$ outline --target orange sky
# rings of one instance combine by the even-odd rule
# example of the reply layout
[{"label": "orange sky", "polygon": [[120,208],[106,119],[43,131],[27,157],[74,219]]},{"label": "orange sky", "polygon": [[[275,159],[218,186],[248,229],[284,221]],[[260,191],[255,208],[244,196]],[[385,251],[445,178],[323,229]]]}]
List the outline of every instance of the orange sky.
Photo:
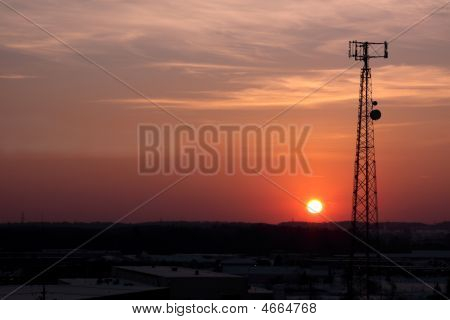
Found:
[{"label": "orange sky", "polygon": [[[207,123],[263,123],[316,88],[352,63],[347,56],[347,40],[383,41],[391,38],[440,5],[442,1],[321,1],[278,0],[164,1],[10,1],[11,4],[27,16],[126,81],[187,122],[196,125]],[[178,177],[143,177],[136,174],[136,128],[139,123],[176,123],[172,119],[2,5],[0,9],[0,173],[0,222],[17,221],[23,211],[27,220],[70,221],[113,221]],[[449,220],[450,158],[449,111],[450,85],[450,9],[446,8],[392,42],[389,60],[373,61],[374,98],[379,101],[384,116],[376,125],[376,134],[380,215],[382,221],[413,221],[434,222]],[[304,151],[313,171],[313,176],[273,176],[274,180],[301,199],[323,198],[326,215],[335,220],[348,220],[350,216],[359,74],[357,66],[276,120],[278,124],[313,125],[312,133]],[[277,222],[289,220],[322,221],[317,217],[310,217],[303,206],[258,176],[202,176],[197,173],[131,217],[127,221],[172,220],[216,220]]]}]

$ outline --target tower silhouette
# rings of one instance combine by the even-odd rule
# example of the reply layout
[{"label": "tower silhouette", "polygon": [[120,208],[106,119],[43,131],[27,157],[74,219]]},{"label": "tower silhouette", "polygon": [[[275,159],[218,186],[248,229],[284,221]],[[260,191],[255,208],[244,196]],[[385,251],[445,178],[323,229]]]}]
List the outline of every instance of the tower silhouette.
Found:
[{"label": "tower silhouette", "polygon": [[[355,165],[354,166],[354,175],[351,232],[353,234],[351,250],[351,272],[349,282],[349,291],[353,297],[353,279],[355,275],[355,253],[363,251],[365,254],[364,258],[358,261],[359,263],[364,262],[365,266],[364,268],[359,267],[359,274],[365,278],[365,288],[360,287],[362,292],[365,292],[366,298],[369,298],[370,292],[370,278],[373,267],[372,264],[373,258],[368,245],[378,247],[379,238],[378,221],[377,184],[375,153],[375,143],[373,121],[381,118],[381,112],[376,107],[378,103],[372,97],[371,69],[369,66],[369,60],[373,58],[388,58],[387,42],[379,43],[369,42],[349,41],[349,57],[363,62],[360,75],[360,84]],[[377,51],[380,45],[384,48],[382,56]]]}]

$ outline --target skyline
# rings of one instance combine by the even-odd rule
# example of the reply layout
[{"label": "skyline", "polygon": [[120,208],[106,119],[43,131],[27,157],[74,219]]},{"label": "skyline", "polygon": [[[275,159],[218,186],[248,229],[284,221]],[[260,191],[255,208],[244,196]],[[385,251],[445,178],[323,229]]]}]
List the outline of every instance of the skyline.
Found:
[{"label": "skyline", "polygon": [[[347,40],[388,40],[441,4],[437,1],[383,1],[368,5],[360,1],[330,1],[326,4],[290,1],[266,2],[217,1],[205,3],[191,0],[181,4],[170,1],[141,2],[107,1],[82,3],[41,1],[37,4],[24,1],[10,1],[16,8],[189,123],[263,123],[353,63],[347,56]],[[136,126],[140,123],[173,123],[172,119],[63,47],[3,6],[0,15],[4,23],[0,30],[0,77],[1,89],[0,142],[2,222],[18,220],[24,211],[28,220],[63,221],[112,221],[177,178],[137,176],[136,165]],[[375,125],[379,187],[380,221],[406,221],[437,222],[449,220],[449,125],[450,72],[449,9],[445,8],[396,40],[390,47],[390,60],[372,63],[374,98],[379,101],[383,116]],[[274,176],[274,180],[301,199],[319,198],[325,203],[325,213],[335,221],[350,220],[352,182],[356,129],[359,64],[275,121],[279,124],[312,124],[312,133],[304,149],[313,172],[312,176]],[[307,215],[305,208],[256,176],[206,176],[194,175],[135,215],[129,222],[181,220],[256,221],[275,223],[288,220],[322,222],[321,217]],[[364,34],[361,24],[372,23]]]}]

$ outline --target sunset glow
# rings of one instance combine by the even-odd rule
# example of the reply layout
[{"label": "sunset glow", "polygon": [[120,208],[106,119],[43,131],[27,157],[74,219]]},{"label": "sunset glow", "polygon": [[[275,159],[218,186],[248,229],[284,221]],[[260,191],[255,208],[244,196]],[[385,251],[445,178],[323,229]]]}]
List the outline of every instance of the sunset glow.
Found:
[{"label": "sunset glow", "polygon": [[[273,134],[273,143],[269,144],[275,160],[288,153],[288,127],[310,125],[312,129],[302,150],[311,169],[311,175],[281,173],[274,176],[277,184],[304,199],[326,195],[326,214],[334,221],[351,219],[359,80],[359,67],[349,68],[348,41],[355,39],[383,41],[394,37],[435,8],[438,1],[385,1],[368,4],[360,1],[230,0],[207,2],[196,0],[174,1],[42,1],[42,6],[23,0],[12,0],[19,11],[128,84],[118,81],[9,9],[1,10],[0,58],[0,165],[2,170],[0,222],[20,221],[23,212],[26,221],[111,221],[176,180],[178,175],[137,175],[137,124],[242,125],[275,124],[281,126]],[[406,32],[389,46],[389,59],[373,62],[373,95],[383,116],[376,124],[377,171],[380,218],[391,221],[443,221],[448,219],[450,142],[449,124],[450,78],[449,7]],[[194,174],[137,214],[129,217],[130,222],[170,220],[257,221],[275,223],[290,220],[293,212],[299,212],[299,203],[260,177],[239,173],[232,176],[223,173],[227,167],[223,166],[216,175]],[[375,23],[365,32],[361,27],[361,17]],[[250,145],[248,150],[264,158],[264,153]],[[224,148],[217,158],[225,159]]]}]

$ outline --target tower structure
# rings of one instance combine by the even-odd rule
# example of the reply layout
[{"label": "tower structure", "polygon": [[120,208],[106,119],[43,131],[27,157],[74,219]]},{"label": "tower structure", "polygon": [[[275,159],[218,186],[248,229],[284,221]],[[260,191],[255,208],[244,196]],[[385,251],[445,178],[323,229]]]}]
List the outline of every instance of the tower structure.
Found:
[{"label": "tower structure", "polygon": [[[368,246],[362,242],[374,247],[378,247],[378,214],[377,191],[377,183],[375,153],[375,143],[373,121],[381,118],[381,112],[375,107],[379,104],[372,97],[371,69],[369,66],[369,60],[373,58],[388,58],[388,47],[387,42],[379,43],[369,42],[349,41],[349,58],[364,62],[360,74],[360,82],[358,116],[356,150],[356,155],[354,169],[354,177],[351,228],[352,237],[351,260],[351,271],[349,283],[349,289],[353,293],[353,279],[355,272],[355,253],[360,252],[365,252],[365,256],[364,260],[359,260],[360,263],[364,261],[365,267],[360,269],[359,273],[364,276],[365,280],[364,288],[360,288],[365,292],[366,297],[369,298],[372,255]],[[376,51],[384,47],[384,53],[380,54]],[[357,238],[363,241],[356,241]]]}]

